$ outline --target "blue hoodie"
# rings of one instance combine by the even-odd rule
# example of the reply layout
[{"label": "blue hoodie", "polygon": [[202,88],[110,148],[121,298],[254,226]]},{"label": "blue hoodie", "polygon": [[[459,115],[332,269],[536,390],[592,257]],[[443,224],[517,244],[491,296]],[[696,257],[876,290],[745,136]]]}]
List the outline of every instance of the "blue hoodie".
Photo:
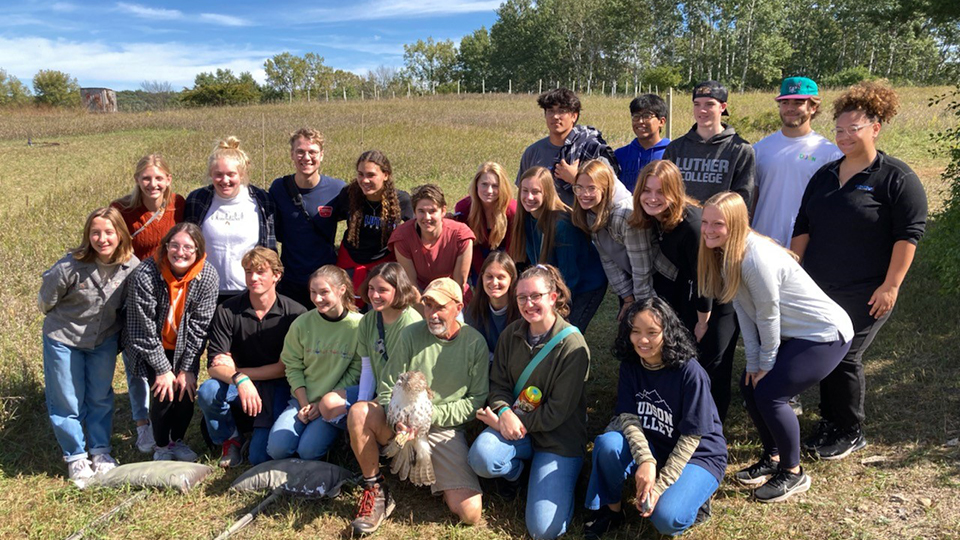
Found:
[{"label": "blue hoodie", "polygon": [[631,143],[615,150],[615,155],[621,170],[619,178],[626,187],[632,193],[635,187],[639,173],[643,168],[652,161],[662,159],[663,154],[667,146],[670,142],[670,138],[663,138],[649,149],[644,149],[639,143],[636,137]]}]

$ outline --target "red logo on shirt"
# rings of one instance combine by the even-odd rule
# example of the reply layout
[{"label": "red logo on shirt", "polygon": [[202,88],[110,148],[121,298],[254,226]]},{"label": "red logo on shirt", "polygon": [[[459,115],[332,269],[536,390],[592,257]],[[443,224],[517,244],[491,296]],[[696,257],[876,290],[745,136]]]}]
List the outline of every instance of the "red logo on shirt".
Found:
[{"label": "red logo on shirt", "polygon": [[330,206],[318,206],[318,213],[320,217],[327,218],[331,217],[333,213],[333,208]]}]

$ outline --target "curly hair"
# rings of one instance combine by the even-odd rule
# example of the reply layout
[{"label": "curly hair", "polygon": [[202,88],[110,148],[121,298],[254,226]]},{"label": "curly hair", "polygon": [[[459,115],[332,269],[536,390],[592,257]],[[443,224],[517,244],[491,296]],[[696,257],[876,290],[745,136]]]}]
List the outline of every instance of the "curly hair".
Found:
[{"label": "curly hair", "polygon": [[892,119],[898,112],[901,102],[899,97],[893,89],[883,81],[864,81],[850,87],[834,103],[834,120],[844,113],[854,111],[861,111],[871,120],[883,124]]},{"label": "curly hair", "polygon": [[[381,191],[381,208],[380,212],[381,224],[381,245],[386,245],[393,230],[402,223],[401,209],[397,192],[392,177],[392,168],[387,157],[380,150],[368,150],[360,155],[356,164],[357,170],[364,163],[368,162],[377,165],[386,176]],[[349,216],[347,232],[347,242],[355,247],[359,245],[360,230],[363,224],[363,210],[367,201],[357,180],[350,182],[348,189],[349,207]]]},{"label": "curly hair", "polygon": [[665,368],[679,368],[692,359],[697,358],[697,350],[693,337],[672,308],[666,301],[658,297],[652,297],[632,304],[620,322],[618,333],[615,341],[613,354],[619,361],[640,364],[641,360],[630,338],[632,330],[633,321],[638,314],[644,311],[649,311],[660,325],[662,330],[662,340],[661,359]]}]

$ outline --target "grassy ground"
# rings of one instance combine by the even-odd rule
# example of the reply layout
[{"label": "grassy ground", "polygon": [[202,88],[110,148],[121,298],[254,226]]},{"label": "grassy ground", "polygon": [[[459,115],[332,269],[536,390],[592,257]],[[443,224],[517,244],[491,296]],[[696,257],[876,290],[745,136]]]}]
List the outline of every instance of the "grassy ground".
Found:
[{"label": "grassy ground", "polygon": [[[79,492],[64,480],[65,468],[44,411],[40,338],[41,317],[34,306],[40,274],[77,240],[86,213],[131,190],[132,166],[143,153],[162,152],[173,166],[175,189],[183,195],[202,184],[208,152],[217,138],[237,134],[253,160],[252,181],[265,188],[272,178],[291,171],[285,135],[303,124],[320,128],[328,138],[324,173],[350,179],[354,159],[364,149],[380,148],[392,159],[397,182],[404,190],[428,181],[441,184],[451,202],[462,195],[478,163],[492,159],[515,171],[524,146],[544,135],[543,120],[532,95],[299,104],[99,116],[80,114],[25,114],[0,117],[0,273],[5,279],[0,291],[0,538],[64,538],[130,494],[122,491],[95,489]],[[688,533],[688,538],[960,538],[960,450],[945,443],[960,436],[960,322],[956,300],[938,295],[938,280],[926,263],[922,243],[896,312],[867,355],[867,449],[840,463],[804,463],[814,480],[813,490],[784,505],[760,506],[726,480],[717,495],[711,522]],[[93,533],[98,538],[211,538],[242,516],[259,498],[226,492],[237,472],[217,472],[190,494],[154,492]],[[383,538],[506,538],[524,535],[522,506],[487,498],[485,527],[465,528],[452,524],[438,499],[404,485],[396,490],[399,509],[378,535]],[[903,89],[904,110],[881,134],[881,148],[913,165],[924,182],[933,208],[939,204],[944,157],[935,155],[928,135],[946,127],[949,117],[926,103],[939,89]],[[353,513],[353,492],[336,500],[320,502],[288,499],[272,507],[238,538],[334,537],[342,533]],[[592,433],[600,432],[614,404],[616,366],[610,355],[615,299],[609,296],[586,337],[594,354],[589,387]],[[778,128],[772,93],[732,95],[730,122],[751,142]],[[581,122],[600,127],[611,145],[625,144],[630,138],[626,98],[586,97]],[[133,449],[134,431],[121,367],[116,374],[115,456],[123,463],[144,459]],[[727,427],[732,471],[752,461],[759,443],[741,406],[733,405]],[[692,123],[688,96],[676,96],[674,136],[682,134]],[[616,538],[656,538],[656,533],[632,511],[629,524]],[[816,390],[803,397],[809,412],[800,420],[805,431],[814,427]],[[187,439],[196,448],[203,446],[195,420]],[[817,131],[828,131],[830,112],[815,121]],[[347,449],[339,449],[333,459],[350,467]],[[571,536],[580,536],[580,509]],[[217,455],[202,458],[214,465]]]}]

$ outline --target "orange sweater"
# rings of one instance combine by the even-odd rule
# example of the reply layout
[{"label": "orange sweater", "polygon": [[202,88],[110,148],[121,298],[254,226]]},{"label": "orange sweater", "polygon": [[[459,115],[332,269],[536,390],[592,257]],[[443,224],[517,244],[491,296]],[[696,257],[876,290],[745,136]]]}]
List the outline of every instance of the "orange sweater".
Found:
[{"label": "orange sweater", "polygon": [[[134,253],[141,261],[153,255],[163,237],[174,225],[183,221],[185,201],[181,195],[174,194],[169,204],[161,217],[155,220],[145,229],[134,238],[132,242]],[[118,200],[111,203],[111,206],[118,209],[131,235],[140,230],[153,214],[142,203],[138,208],[126,209]]]}]

